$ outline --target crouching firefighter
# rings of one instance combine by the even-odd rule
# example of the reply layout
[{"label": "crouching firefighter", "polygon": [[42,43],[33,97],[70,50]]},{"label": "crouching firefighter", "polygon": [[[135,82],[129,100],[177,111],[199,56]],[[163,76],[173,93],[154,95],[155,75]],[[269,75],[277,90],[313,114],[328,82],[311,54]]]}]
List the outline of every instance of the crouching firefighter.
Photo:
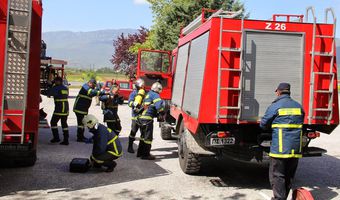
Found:
[{"label": "crouching firefighter", "polygon": [[92,98],[97,96],[101,96],[105,94],[105,92],[103,91],[97,90],[95,89],[96,85],[96,81],[92,78],[89,82],[84,84],[79,92],[75,102],[73,111],[75,112],[77,119],[78,128],[77,129],[77,141],[80,142],[84,142],[88,140],[84,136],[84,126],[82,122],[83,119],[85,115],[87,115],[92,102]]},{"label": "crouching firefighter", "polygon": [[101,168],[102,166],[106,167],[106,172],[112,172],[117,165],[115,160],[122,156],[122,147],[119,139],[117,134],[113,131],[102,124],[98,123],[98,119],[92,115],[88,115],[83,118],[83,123],[89,130],[93,135],[93,145],[92,156],[90,157],[93,167],[97,168]]},{"label": "crouching firefighter", "polygon": [[263,129],[272,130],[272,142],[269,155],[270,159],[269,177],[274,196],[273,200],[283,200],[287,199],[298,164],[298,159],[302,157],[302,130],[304,119],[304,111],[301,105],[290,97],[290,84],[286,83],[280,83],[276,90],[276,93],[278,97],[267,110],[261,121],[260,126]]},{"label": "crouching firefighter", "polygon": [[148,160],[154,160],[155,158],[156,157],[150,154],[152,142],[153,140],[153,118],[157,117],[164,112],[164,103],[159,94],[162,92],[162,85],[158,82],[157,82],[152,85],[151,90],[147,95],[145,98],[143,103],[144,107],[143,113],[138,118],[138,123],[140,124],[141,128],[141,137],[137,153],[137,157],[141,157],[141,159]]},{"label": "crouching firefighter", "polygon": [[129,97],[128,104],[132,109],[132,116],[131,131],[129,137],[128,152],[131,153],[135,153],[133,148],[133,144],[135,140],[136,134],[140,128],[138,123],[137,122],[137,117],[140,113],[142,110],[142,104],[145,97],[145,83],[143,79],[140,78],[136,80],[134,85],[135,87],[133,91],[130,95]]},{"label": "crouching firefighter", "polygon": [[54,99],[55,108],[50,124],[51,122],[51,128],[53,136],[53,139],[49,142],[53,143],[57,143],[61,141],[60,140],[58,130],[58,123],[61,119],[61,123],[63,132],[63,141],[59,144],[64,145],[68,145],[69,143],[69,133],[67,121],[69,113],[69,109],[68,96],[69,92],[67,87],[62,84],[63,81],[61,77],[56,77],[54,81],[55,82],[53,87],[48,91],[48,97],[53,97]]},{"label": "crouching firefighter", "polygon": [[123,97],[119,95],[119,87],[117,84],[113,84],[110,94],[104,95],[100,97],[100,101],[103,101],[102,106],[104,117],[104,122],[106,122],[108,127],[109,128],[119,135],[122,129],[121,123],[120,119],[118,115],[118,105],[122,105],[124,103],[124,99]]}]

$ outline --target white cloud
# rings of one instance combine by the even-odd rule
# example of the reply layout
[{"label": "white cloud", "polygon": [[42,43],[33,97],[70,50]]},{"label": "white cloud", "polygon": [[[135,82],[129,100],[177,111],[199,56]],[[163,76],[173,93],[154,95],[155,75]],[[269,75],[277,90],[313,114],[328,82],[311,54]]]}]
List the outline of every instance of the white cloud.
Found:
[{"label": "white cloud", "polygon": [[137,5],[139,5],[148,4],[147,0],[133,0],[133,3]]}]

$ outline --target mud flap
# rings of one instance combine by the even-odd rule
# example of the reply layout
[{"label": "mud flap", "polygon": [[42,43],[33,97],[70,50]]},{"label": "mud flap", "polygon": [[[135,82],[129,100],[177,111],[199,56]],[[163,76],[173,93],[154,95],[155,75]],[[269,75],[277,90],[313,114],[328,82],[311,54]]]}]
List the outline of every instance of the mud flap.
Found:
[{"label": "mud flap", "polygon": [[304,149],[303,150],[303,157],[319,157],[328,152],[327,151],[327,150],[321,148],[315,147],[308,147]]}]

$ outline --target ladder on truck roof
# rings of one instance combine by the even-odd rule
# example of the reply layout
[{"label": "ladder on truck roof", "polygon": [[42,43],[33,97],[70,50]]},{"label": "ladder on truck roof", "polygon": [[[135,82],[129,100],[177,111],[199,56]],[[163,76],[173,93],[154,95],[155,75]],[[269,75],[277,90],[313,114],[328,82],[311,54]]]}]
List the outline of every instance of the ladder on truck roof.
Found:
[{"label": "ladder on truck roof", "polygon": [[[241,30],[236,30],[224,29],[223,24],[223,18],[234,18],[242,14],[242,10],[237,12],[221,12],[223,13],[217,16],[220,17],[220,29],[219,42],[218,73],[218,77],[217,100],[217,123],[222,119],[236,119],[238,124],[241,117],[241,110],[242,90],[243,84],[242,86],[243,78],[243,41],[244,33],[243,35],[244,23],[244,16],[242,19],[241,26]],[[240,61],[239,68],[222,67],[223,52],[227,52],[234,53],[239,57]],[[232,105],[221,106],[221,91],[238,91],[238,98],[237,105]],[[239,48],[225,47],[223,45],[223,37],[224,33],[233,33],[240,34],[240,43],[239,41],[240,46]],[[239,80],[238,87],[222,87],[222,80],[226,80],[222,78],[224,72],[228,72],[239,73]],[[237,115],[221,115],[221,110],[226,110],[228,111],[233,110],[237,111]]]},{"label": "ladder on truck roof", "polygon": [[[5,55],[3,88],[2,99],[2,103],[0,135],[0,145],[4,136],[19,137],[22,145],[24,141],[25,123],[26,112],[28,76],[30,44],[31,19],[32,13],[32,0],[8,0],[7,27],[6,40]],[[10,135],[3,134],[3,130],[5,122],[4,119],[10,117],[17,118],[21,126],[20,129],[20,133],[10,133]]]},{"label": "ladder on truck roof", "polygon": [[[308,15],[310,11],[312,13],[313,21],[313,32],[312,49],[310,53],[311,55],[311,63],[310,86],[309,111],[308,120],[308,124],[311,124],[313,119],[320,120],[327,120],[327,124],[330,125],[333,115],[333,108],[334,86],[335,74],[333,71],[333,67],[335,59],[335,47],[336,25],[336,19],[334,11],[332,8],[327,8],[325,11],[325,23],[328,23],[328,15],[330,11],[333,18],[333,35],[316,35],[316,31],[317,25],[316,27],[317,20],[315,16],[315,11],[314,7],[308,7],[306,13],[306,20],[308,20]],[[316,51],[315,46],[316,38],[323,39],[327,38],[332,40],[332,47],[330,52],[326,52]],[[330,57],[330,66],[329,71],[315,71],[316,64],[315,63],[315,57]],[[328,107],[320,107],[314,106],[314,101],[316,93],[321,93],[328,94]],[[328,90],[324,90],[316,88],[318,86],[315,83],[316,76],[323,76],[329,80],[329,86]],[[327,113],[326,117],[317,115],[318,112]]]}]

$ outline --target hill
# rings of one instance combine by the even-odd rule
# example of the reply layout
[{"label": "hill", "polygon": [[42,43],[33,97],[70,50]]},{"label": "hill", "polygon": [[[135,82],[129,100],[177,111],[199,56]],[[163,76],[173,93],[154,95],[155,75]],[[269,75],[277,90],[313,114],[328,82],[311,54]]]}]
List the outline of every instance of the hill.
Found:
[{"label": "hill", "polygon": [[47,44],[47,56],[49,56],[58,59],[63,59],[68,61],[70,67],[75,67],[88,68],[92,67],[97,68],[105,67],[109,67],[112,65],[109,61],[114,51],[113,46],[113,40],[122,33],[127,34],[137,32],[133,29],[117,29],[115,30],[103,30],[87,32],[77,32],[65,31],[47,32],[43,33],[43,39]]}]

